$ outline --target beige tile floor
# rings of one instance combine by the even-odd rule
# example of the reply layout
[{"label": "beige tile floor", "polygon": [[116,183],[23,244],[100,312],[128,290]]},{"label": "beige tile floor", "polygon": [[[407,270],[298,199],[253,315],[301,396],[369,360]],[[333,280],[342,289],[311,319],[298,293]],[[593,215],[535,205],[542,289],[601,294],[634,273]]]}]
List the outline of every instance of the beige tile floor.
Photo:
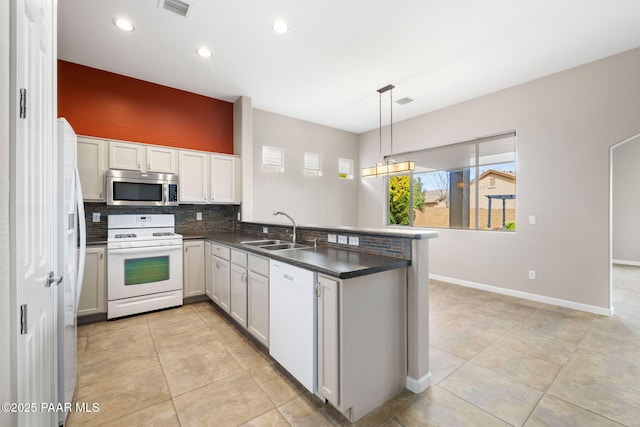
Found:
[{"label": "beige tile floor", "polygon": [[[415,426],[640,426],[640,268],[615,267],[615,317],[604,317],[437,282],[431,283],[430,314],[432,387],[419,396],[405,391],[361,420],[358,426]],[[347,424],[344,417],[305,391],[275,364],[254,341],[238,331],[223,314],[206,302],[174,309],[79,327],[79,374],[76,402],[99,403],[100,412],[71,414],[69,426],[326,426]]]}]

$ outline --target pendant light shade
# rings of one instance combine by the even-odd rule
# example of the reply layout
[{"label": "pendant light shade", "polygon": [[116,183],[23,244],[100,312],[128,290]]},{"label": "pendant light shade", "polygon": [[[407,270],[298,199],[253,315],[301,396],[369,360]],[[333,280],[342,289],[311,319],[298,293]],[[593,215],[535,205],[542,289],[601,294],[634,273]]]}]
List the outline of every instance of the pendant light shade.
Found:
[{"label": "pendant light shade", "polygon": [[[374,166],[361,169],[361,177],[367,177],[386,176],[405,173],[413,171],[416,168],[414,162],[410,161],[406,161],[398,163],[394,162],[393,157],[393,93],[394,86],[390,84],[377,90],[379,94],[379,162]],[[390,94],[390,150],[390,158],[385,161],[382,155],[382,94],[388,91]]]}]

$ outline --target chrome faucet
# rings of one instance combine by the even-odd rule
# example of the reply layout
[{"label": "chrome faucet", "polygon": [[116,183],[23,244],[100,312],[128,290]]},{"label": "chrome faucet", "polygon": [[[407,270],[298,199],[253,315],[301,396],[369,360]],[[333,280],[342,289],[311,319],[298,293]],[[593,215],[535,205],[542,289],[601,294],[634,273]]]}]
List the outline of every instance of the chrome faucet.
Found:
[{"label": "chrome faucet", "polygon": [[292,223],[293,225],[293,229],[292,242],[295,246],[296,242],[296,233],[297,225],[295,220],[288,214],[282,211],[274,211],[273,214],[274,216],[279,215],[283,215],[287,217]]}]

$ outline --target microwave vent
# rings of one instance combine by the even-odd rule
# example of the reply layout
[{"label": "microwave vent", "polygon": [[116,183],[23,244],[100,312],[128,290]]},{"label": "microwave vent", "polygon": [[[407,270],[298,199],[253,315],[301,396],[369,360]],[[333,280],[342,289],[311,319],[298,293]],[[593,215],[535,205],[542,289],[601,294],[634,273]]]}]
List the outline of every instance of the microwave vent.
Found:
[{"label": "microwave vent", "polygon": [[161,8],[165,10],[176,14],[183,17],[187,16],[190,6],[190,4],[186,2],[179,0],[160,0],[159,4]]}]

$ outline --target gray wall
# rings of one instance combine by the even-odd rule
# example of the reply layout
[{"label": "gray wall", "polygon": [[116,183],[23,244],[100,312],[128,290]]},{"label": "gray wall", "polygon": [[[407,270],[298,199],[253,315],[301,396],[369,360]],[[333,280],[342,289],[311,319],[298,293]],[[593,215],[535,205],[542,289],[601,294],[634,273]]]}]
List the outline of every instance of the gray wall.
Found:
[{"label": "gray wall", "polygon": [[[10,121],[9,117],[10,69],[10,35],[9,2],[3,1],[0,5],[0,91],[1,95],[0,100],[0,237],[0,289],[0,402],[11,402],[11,356],[12,348],[10,343],[11,333],[11,318],[10,314],[12,298],[10,284],[10,258],[9,189],[10,185],[9,168],[9,142],[10,138],[9,133]],[[0,412],[0,425],[11,425],[10,413]]]},{"label": "gray wall", "polygon": [[[272,216],[273,210],[283,210],[290,214],[301,224],[334,225],[356,225],[358,220],[358,180],[339,179],[337,169],[338,157],[352,158],[357,171],[358,165],[358,138],[356,134],[260,110],[253,109],[253,134],[252,195],[251,199],[253,207],[252,218],[243,216],[243,220],[275,222],[288,222],[287,218]],[[261,168],[262,150],[263,145],[285,148],[285,173],[263,172]],[[303,172],[304,151],[323,154],[323,175],[319,177],[305,176]],[[243,198],[249,197],[246,193]]]},{"label": "gray wall", "polygon": [[[610,146],[640,133],[640,48],[402,122],[394,126],[394,144],[397,152],[432,147],[515,129],[517,133],[517,233],[440,230],[440,237],[430,242],[430,272],[436,275],[498,288],[513,293],[527,293],[552,299],[569,301],[582,308],[605,312],[610,308],[609,195]],[[360,180],[359,226],[382,226],[384,193],[381,181]],[[377,133],[373,131],[360,136],[360,164],[374,163],[377,157]],[[528,270],[537,270],[537,280],[528,280]],[[528,225],[529,215],[537,215],[537,225]]]},{"label": "gray wall", "polygon": [[612,230],[613,260],[617,262],[635,265],[640,265],[640,135],[613,149],[612,168]]}]

